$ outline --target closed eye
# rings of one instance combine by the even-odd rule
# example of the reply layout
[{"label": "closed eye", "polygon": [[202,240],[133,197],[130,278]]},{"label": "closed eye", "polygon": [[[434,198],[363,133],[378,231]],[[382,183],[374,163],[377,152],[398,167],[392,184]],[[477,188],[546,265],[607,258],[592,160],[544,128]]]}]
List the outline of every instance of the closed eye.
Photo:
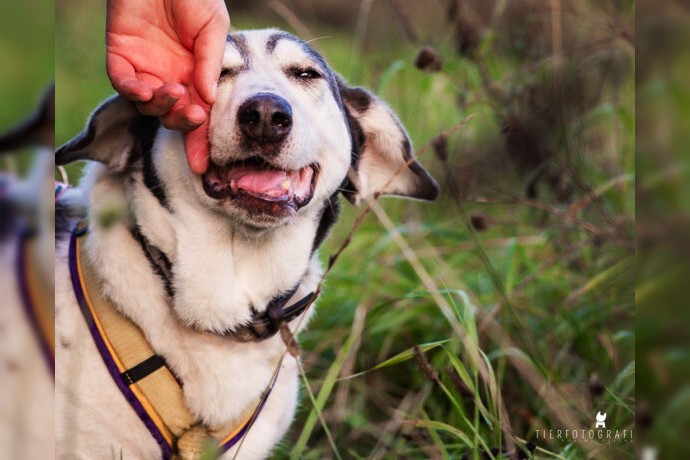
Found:
[{"label": "closed eye", "polygon": [[230,67],[232,68],[223,68],[221,71],[219,79],[221,79],[234,76],[239,72],[239,69],[235,67]]}]

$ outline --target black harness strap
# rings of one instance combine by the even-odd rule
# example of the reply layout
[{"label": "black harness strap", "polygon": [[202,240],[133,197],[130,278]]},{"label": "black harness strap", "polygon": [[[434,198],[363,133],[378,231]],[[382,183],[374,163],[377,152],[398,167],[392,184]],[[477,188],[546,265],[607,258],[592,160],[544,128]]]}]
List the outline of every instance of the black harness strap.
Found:
[{"label": "black harness strap", "polygon": [[[302,314],[316,298],[315,292],[311,292],[291,306],[286,307],[287,302],[292,298],[301,284],[297,284],[293,289],[271,300],[263,312],[253,311],[252,320],[249,324],[224,332],[224,336],[231,336],[241,342],[254,342],[266,340],[274,336],[280,329],[281,324],[289,322]],[[161,278],[167,293],[170,298],[174,297],[172,265],[171,261],[163,251],[148,240],[136,224],[130,230],[133,238],[137,241],[155,273]]]},{"label": "black harness strap", "polygon": [[311,292],[301,299],[289,307],[285,307],[285,305],[298,289],[299,285],[287,293],[271,301],[263,313],[254,312],[252,322],[227,333],[240,341],[244,342],[265,340],[275,335],[280,329],[281,324],[290,322],[306,311],[307,307],[311,305],[316,298],[315,292]]},{"label": "black harness strap", "polygon": [[129,386],[143,379],[162,367],[166,365],[164,358],[159,355],[154,355],[137,365],[121,373],[122,378]]}]

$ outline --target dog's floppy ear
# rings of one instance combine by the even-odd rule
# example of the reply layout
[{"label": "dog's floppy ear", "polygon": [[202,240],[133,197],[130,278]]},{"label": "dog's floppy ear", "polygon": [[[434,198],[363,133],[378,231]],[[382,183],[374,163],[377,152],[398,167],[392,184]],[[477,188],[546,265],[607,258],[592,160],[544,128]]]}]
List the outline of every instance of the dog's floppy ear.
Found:
[{"label": "dog's floppy ear", "polygon": [[[101,104],[92,114],[85,129],[74,138],[56,150],[55,165],[62,165],[79,160],[92,160],[101,162],[113,170],[118,171],[125,169],[130,162],[133,155],[138,155],[141,151],[140,144],[143,138],[151,138],[150,131],[157,129],[159,123],[157,118],[144,116],[140,114],[135,104],[119,96],[113,96]],[[149,136],[141,136],[142,130],[149,131]]]},{"label": "dog's floppy ear", "polygon": [[[339,83],[340,92],[346,111],[352,137],[354,159],[347,178],[349,183],[343,194],[352,204],[358,204],[364,198],[376,194],[400,196],[424,200],[434,200],[439,194],[438,184],[416,160],[410,161],[414,153],[408,135],[400,122],[388,106],[363,88],[347,86],[341,79]],[[406,169],[403,165],[410,162]]]},{"label": "dog's floppy ear", "polygon": [[36,111],[9,131],[0,135],[0,154],[13,152],[19,149],[30,146],[42,146],[54,149],[55,104],[55,87],[53,82],[44,93],[39,106]]}]

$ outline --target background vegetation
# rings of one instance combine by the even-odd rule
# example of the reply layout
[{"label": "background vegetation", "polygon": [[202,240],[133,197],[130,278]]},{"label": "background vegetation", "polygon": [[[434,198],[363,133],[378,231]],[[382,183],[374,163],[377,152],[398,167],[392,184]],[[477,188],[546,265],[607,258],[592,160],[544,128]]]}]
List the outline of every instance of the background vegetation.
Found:
[{"label": "background vegetation", "polygon": [[[0,57],[2,64],[0,71],[0,132],[4,132],[15,124],[22,115],[26,115],[33,110],[43,90],[53,80],[54,56],[53,40],[54,34],[54,19],[52,14],[34,14],[37,9],[52,13],[53,3],[47,0],[32,0],[23,2],[9,2],[0,8]],[[31,34],[24,33],[27,28],[32,30]]]},{"label": "background vegetation", "polygon": [[[35,110],[45,90],[54,78],[55,53],[53,44],[54,30],[54,18],[53,14],[54,4],[53,0],[29,0],[20,2],[5,2],[0,7],[0,102],[0,133],[7,132]],[[0,183],[4,172],[23,173],[27,170],[33,150],[28,148],[19,151],[17,156],[0,155]],[[0,210],[0,218],[6,217]],[[24,32],[31,30],[30,35]],[[37,10],[44,13],[36,14]]]},{"label": "background vegetation", "polygon": [[[300,338],[304,374],[303,397],[296,419],[275,458],[633,458],[635,443],[612,440],[601,443],[537,437],[535,430],[593,429],[597,411],[606,412],[608,429],[635,429],[634,201],[634,1],[552,0],[320,1],[234,1],[229,5],[233,26],[239,29],[273,26],[293,31],[312,42],[350,83],[372,88],[394,108],[408,129],[424,164],[441,183],[442,197],[432,205],[384,199],[364,219],[330,273],[314,320]],[[60,145],[80,131],[90,111],[112,91],[103,70],[103,4],[84,0],[59,0],[56,10],[56,143]],[[346,211],[322,252],[324,262],[337,251],[362,211],[345,204]]]}]

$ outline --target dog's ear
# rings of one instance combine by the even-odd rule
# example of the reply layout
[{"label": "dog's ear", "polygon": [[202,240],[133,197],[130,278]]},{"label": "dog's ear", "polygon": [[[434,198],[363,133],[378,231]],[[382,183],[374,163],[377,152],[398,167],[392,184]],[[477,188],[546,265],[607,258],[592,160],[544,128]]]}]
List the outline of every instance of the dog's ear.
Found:
[{"label": "dog's ear", "polygon": [[53,82],[44,93],[39,106],[36,111],[9,131],[0,135],[0,154],[7,153],[11,153],[19,149],[30,146],[41,146],[54,149],[55,102],[55,87]]},{"label": "dog's ear", "polygon": [[353,142],[353,163],[348,174],[348,183],[343,194],[352,204],[358,204],[364,198],[375,194],[400,196],[424,200],[434,200],[439,194],[438,184],[416,160],[412,160],[413,154],[412,145],[404,128],[393,112],[387,105],[363,88],[349,87],[340,79],[339,87],[342,100],[345,107]]},{"label": "dog's ear", "polygon": [[131,162],[133,156],[138,155],[142,152],[141,143],[148,139],[150,143],[159,124],[158,118],[142,116],[134,104],[119,96],[113,96],[101,104],[92,114],[85,129],[74,138],[56,150],[55,164],[61,165],[80,160],[94,160],[104,164],[114,171],[124,170]]}]

